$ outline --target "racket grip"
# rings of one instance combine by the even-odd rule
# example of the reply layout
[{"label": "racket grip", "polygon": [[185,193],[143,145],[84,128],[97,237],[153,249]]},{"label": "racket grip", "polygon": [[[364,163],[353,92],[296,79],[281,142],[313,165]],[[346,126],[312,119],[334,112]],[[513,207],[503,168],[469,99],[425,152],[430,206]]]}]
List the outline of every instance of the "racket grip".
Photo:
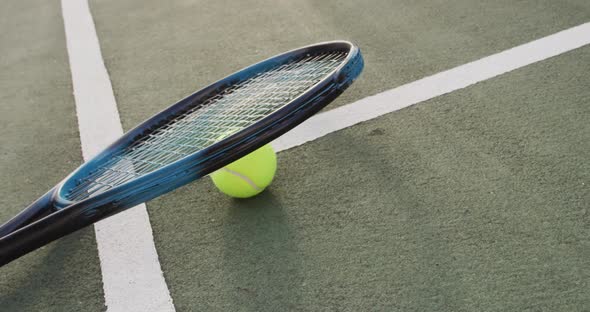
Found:
[{"label": "racket grip", "polygon": [[96,211],[87,208],[82,205],[73,205],[69,209],[65,209],[56,211],[43,218],[14,231],[4,236],[0,237],[0,267],[22,256],[55,240],[78,230],[99,220],[107,216],[99,213],[91,213]]},{"label": "racket grip", "polygon": [[25,209],[8,221],[0,226],[0,239],[21,228],[26,225],[31,223],[49,214],[53,209],[53,202],[52,198],[56,188],[53,188]]}]

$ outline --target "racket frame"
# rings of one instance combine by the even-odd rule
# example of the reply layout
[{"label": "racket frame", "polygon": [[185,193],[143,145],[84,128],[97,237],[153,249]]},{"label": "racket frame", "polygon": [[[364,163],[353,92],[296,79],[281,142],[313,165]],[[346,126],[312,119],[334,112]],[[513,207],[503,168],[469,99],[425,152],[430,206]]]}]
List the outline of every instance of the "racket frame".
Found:
[{"label": "racket frame", "polygon": [[[358,47],[347,41],[330,41],[302,47],[274,56],[236,72],[188,96],[143,122],[122,136],[97,155],[76,169],[59,184],[12,219],[0,227],[0,265],[58,238],[100,220],[166,193],[214,171],[246,155],[288,131],[319,111],[344,91],[362,71],[363,60]],[[279,109],[251,125],[199,151],[103,192],[77,202],[73,202],[66,199],[67,190],[75,185],[77,178],[85,176],[105,160],[165,123],[172,117],[179,115],[211,96],[227,87],[252,77],[257,73],[282,64],[302,55],[338,50],[349,53],[340,65],[325,77]]]}]

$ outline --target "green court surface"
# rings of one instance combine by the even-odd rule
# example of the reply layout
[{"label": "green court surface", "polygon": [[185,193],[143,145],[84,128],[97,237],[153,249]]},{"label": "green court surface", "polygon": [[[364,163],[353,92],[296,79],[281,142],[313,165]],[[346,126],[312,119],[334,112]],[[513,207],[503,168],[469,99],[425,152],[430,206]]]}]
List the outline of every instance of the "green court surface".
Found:
[{"label": "green court surface", "polygon": [[[217,191],[208,177],[147,203],[161,268],[176,311],[588,311],[590,304],[590,69],[589,45],[462,89],[333,133],[278,154],[279,168],[274,182],[263,194],[248,200],[231,199]],[[193,91],[251,63],[297,46],[334,39],[348,39],[361,46],[367,67],[360,79],[325,111],[590,21],[590,4],[586,1],[499,1],[480,3],[465,0],[424,2],[406,1],[170,1],[89,1],[104,61],[111,79],[123,126],[126,130]],[[26,1],[0,3],[0,50],[0,122],[5,130],[0,137],[1,223],[49,189],[82,162],[68,56],[59,1]],[[89,227],[0,268],[0,311],[106,311],[102,277],[93,228]]]},{"label": "green court surface", "polygon": [[351,40],[361,47],[367,64],[362,77],[328,109],[401,85],[588,21],[590,17],[590,3],[582,0],[560,1],[496,1],[490,4],[476,4],[468,0],[448,2],[438,1],[428,4],[411,1],[312,1],[298,2],[266,0],[224,1],[178,1],[176,5],[164,5],[158,0],[144,1],[90,1],[106,65],[112,80],[124,127],[128,129],[157,112],[170,103],[191,93],[199,87],[208,84],[252,63],[296,47],[322,41],[341,39]]},{"label": "green court surface", "polygon": [[[0,123],[3,129],[0,139],[0,193],[0,222],[4,222],[58,182],[82,162],[76,119],[61,11],[58,2],[28,1],[2,1],[0,5],[0,50]],[[99,311],[103,309],[102,283],[93,230],[88,228],[44,248],[0,269],[0,311]]]},{"label": "green court surface", "polygon": [[231,200],[218,193],[207,179],[154,201],[149,206],[161,260],[175,303],[181,311],[204,305],[210,310],[273,311],[283,307],[293,310],[376,310],[491,311],[536,309],[578,311],[589,304],[590,261],[588,212],[589,144],[588,106],[590,78],[582,68],[590,59],[590,49],[586,48],[425,103],[330,135],[279,155],[279,169],[275,184],[263,195],[250,201]]}]

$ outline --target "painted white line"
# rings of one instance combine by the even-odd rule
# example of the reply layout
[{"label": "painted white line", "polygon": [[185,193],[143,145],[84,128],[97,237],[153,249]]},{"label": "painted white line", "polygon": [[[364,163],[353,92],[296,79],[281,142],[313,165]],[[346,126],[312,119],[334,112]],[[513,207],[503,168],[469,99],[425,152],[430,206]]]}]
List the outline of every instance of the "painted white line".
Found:
[{"label": "painted white line", "polygon": [[454,68],[363,99],[353,103],[316,115],[276,140],[272,144],[276,151],[285,150],[319,138],[328,134],[406,107],[449,93],[514,70],[581,47],[590,43],[590,23],[586,23],[534,41],[516,47]]},{"label": "painted white line", "polygon": [[[95,229],[103,280],[105,303],[109,312],[152,311],[164,312],[175,311],[169,292],[162,273],[153,240],[152,231],[145,205],[143,204],[95,224]],[[86,0],[62,0],[62,10],[77,113],[83,154],[84,159],[89,159],[123,134],[116,103],[109,77],[104,64],[93,20]]]}]

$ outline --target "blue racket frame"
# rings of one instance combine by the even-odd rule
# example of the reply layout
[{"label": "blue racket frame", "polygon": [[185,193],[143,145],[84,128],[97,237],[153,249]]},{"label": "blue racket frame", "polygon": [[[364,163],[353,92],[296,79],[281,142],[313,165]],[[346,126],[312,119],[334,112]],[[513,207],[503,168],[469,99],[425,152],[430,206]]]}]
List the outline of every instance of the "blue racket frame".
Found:
[{"label": "blue racket frame", "polygon": [[[54,240],[93,223],[161,195],[206,175],[246,155],[288,131],[322,109],[345,90],[360,74],[364,65],[360,50],[353,44],[347,41],[331,41],[307,46],[272,57],[234,73],[192,94],[150,118],[125,134],[99,154],[75,170],[59,184],[24,210],[18,215],[0,227],[0,266]],[[285,63],[303,55],[326,51],[343,51],[348,53],[344,61],[329,75],[281,108],[252,125],[212,145],[163,167],[101,193],[78,202],[72,202],[67,199],[67,190],[73,187],[78,179],[87,175],[106,159],[128,146],[159,125],[166,122],[169,117],[178,115],[194,106],[201,101],[227,87],[254,76],[258,73]]]}]

